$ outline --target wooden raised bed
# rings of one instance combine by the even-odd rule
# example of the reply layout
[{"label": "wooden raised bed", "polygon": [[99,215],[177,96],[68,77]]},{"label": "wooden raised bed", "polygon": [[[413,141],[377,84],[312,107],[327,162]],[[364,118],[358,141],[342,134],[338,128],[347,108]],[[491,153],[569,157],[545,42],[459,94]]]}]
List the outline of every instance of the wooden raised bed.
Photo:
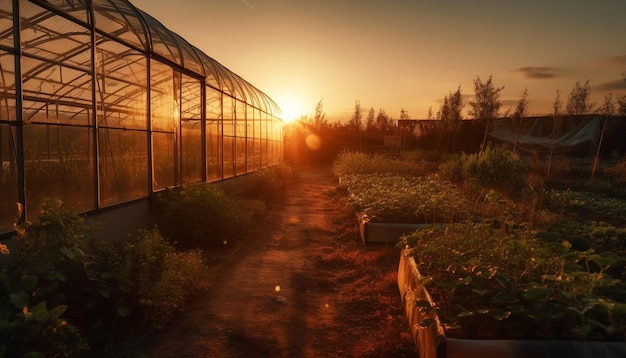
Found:
[{"label": "wooden raised bed", "polygon": [[[398,272],[398,285],[404,309],[416,347],[421,358],[533,358],[621,358],[626,357],[626,342],[594,342],[559,340],[480,340],[447,338],[443,327],[435,314],[426,314],[414,303],[419,300],[427,300],[433,307],[435,305],[426,287],[421,284],[421,276],[413,257],[407,255],[407,250],[401,250]],[[435,323],[425,328],[421,327],[419,323],[426,318],[434,319]]]}]

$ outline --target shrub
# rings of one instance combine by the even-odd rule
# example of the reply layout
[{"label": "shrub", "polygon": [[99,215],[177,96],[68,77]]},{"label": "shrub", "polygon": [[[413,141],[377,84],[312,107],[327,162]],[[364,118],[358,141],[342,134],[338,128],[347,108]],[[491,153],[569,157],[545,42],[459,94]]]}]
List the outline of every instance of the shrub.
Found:
[{"label": "shrub", "polygon": [[295,175],[293,168],[283,163],[258,170],[248,175],[245,179],[246,180],[241,194],[244,198],[253,199],[257,199],[266,202],[276,201],[282,197],[285,190],[293,179]]},{"label": "shrub", "polygon": [[226,196],[223,191],[208,183],[195,183],[160,193],[157,197],[155,208],[158,225],[162,233],[169,241],[180,249],[209,248],[213,249],[223,247],[226,242],[233,241],[240,237],[250,227],[256,212],[243,201]]},{"label": "shrub", "polygon": [[[55,356],[72,356],[86,351],[89,347],[85,338],[78,327],[83,321],[75,319],[88,309],[85,301],[98,296],[97,289],[100,285],[98,275],[93,266],[94,258],[91,254],[92,248],[97,246],[93,238],[93,229],[83,223],[82,219],[66,208],[60,200],[47,199],[43,205],[43,212],[38,216],[39,222],[32,224],[27,222],[16,225],[16,236],[8,259],[2,261],[2,279],[0,293],[0,338],[0,348],[9,356],[20,356],[27,353]],[[82,293],[82,299],[76,296]],[[61,318],[62,314],[69,318]]]},{"label": "shrub", "polygon": [[[142,231],[127,242],[114,245],[95,240],[94,228],[85,224],[82,219],[59,200],[47,199],[36,223],[23,223],[16,225],[17,233],[10,253],[4,244],[0,245],[0,252],[7,255],[7,259],[0,262],[0,356],[80,356],[91,349],[96,350],[106,346],[116,346],[109,341],[121,338],[127,340],[160,327],[172,320],[177,312],[183,309],[189,296],[206,287],[205,268],[200,251],[178,252],[159,234],[158,230]],[[135,324],[141,320],[146,321],[140,326]]]},{"label": "shrub", "polygon": [[149,330],[162,328],[165,324],[172,321],[176,313],[184,309],[187,298],[205,288],[207,284],[205,280],[206,269],[200,251],[177,252],[156,229],[148,231],[142,230],[119,248],[119,270],[117,274],[118,280],[125,291],[129,292],[126,302],[126,314],[129,315],[136,310],[143,316],[144,326]]},{"label": "shrub", "polygon": [[474,185],[485,188],[498,190],[512,197],[519,197],[526,187],[526,169],[523,162],[519,156],[509,150],[501,148],[493,148],[488,146],[486,149],[478,153],[469,155],[463,154],[458,158],[444,164],[440,169],[443,177],[454,182],[467,181]]}]

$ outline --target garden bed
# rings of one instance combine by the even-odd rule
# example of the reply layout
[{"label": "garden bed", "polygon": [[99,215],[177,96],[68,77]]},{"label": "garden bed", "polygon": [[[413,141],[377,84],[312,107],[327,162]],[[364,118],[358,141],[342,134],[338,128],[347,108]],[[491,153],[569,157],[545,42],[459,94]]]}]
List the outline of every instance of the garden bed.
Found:
[{"label": "garden bed", "polygon": [[395,244],[399,242],[401,237],[414,231],[419,229],[423,229],[435,226],[439,226],[442,224],[416,224],[394,223],[385,223],[369,222],[362,220],[359,223],[359,229],[362,242],[366,245],[369,244]]},{"label": "garden bed", "polygon": [[[421,358],[446,357],[450,358],[463,357],[479,357],[502,358],[518,357],[547,358],[555,357],[584,358],[588,357],[601,358],[609,358],[626,357],[626,342],[594,342],[567,340],[516,340],[506,339],[498,340],[490,339],[480,340],[470,339],[448,338],[444,328],[435,312],[426,312],[420,302],[426,301],[433,307],[437,306],[423,282],[423,278],[418,269],[413,256],[408,255],[407,250],[403,250],[400,255],[398,271],[398,286],[406,315],[416,347]],[[424,326],[424,320],[432,321],[430,325]]]}]

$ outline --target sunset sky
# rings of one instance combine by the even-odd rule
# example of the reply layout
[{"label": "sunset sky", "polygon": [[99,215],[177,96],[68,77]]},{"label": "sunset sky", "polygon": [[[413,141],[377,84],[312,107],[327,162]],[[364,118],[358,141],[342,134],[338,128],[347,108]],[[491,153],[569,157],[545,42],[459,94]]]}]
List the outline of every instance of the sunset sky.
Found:
[{"label": "sunset sky", "polygon": [[397,120],[402,109],[407,110],[410,118],[426,119],[429,107],[436,114],[444,96],[460,87],[467,109],[474,92],[473,80],[478,76],[484,82],[491,76],[496,87],[505,87],[501,96],[504,110],[513,107],[527,87],[531,114],[547,114],[559,89],[563,103],[576,83],[589,80],[594,100],[599,103],[610,91],[614,96],[626,94],[626,87],[621,74],[626,71],[626,0],[530,0],[520,1],[486,0],[180,0],[176,2],[161,0],[129,0],[137,7],[145,11],[198,48],[272,97],[281,106],[285,119],[314,114],[316,104],[322,100],[327,119],[332,122],[349,120],[358,99],[365,115],[372,106],[377,112],[382,109]]}]

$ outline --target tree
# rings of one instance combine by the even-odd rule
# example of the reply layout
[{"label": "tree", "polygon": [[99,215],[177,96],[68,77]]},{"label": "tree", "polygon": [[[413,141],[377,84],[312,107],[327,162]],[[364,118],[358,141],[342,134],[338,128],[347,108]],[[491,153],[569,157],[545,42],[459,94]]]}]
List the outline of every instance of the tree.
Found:
[{"label": "tree", "polygon": [[617,115],[622,116],[626,116],[626,95],[623,95],[617,98]]},{"label": "tree", "polygon": [[527,116],[528,108],[528,92],[526,87],[520,99],[517,104],[514,112],[512,116],[512,122],[516,130],[516,136],[513,149],[513,153],[516,153],[516,149],[524,120]]},{"label": "tree", "polygon": [[478,120],[481,120],[485,122],[485,129],[483,141],[481,145],[481,150],[485,148],[487,135],[491,122],[500,117],[500,111],[501,103],[499,99],[500,93],[505,87],[496,88],[492,81],[492,77],[491,75],[487,81],[484,84],[478,76],[474,81],[475,92],[474,95],[474,100],[469,102],[470,108],[468,114]]},{"label": "tree", "polygon": [[590,95],[591,93],[591,88],[589,84],[589,79],[582,86],[578,80],[570,93],[567,101],[566,110],[567,114],[572,115],[582,115],[586,114],[591,113],[595,105],[594,103],[591,103]]},{"label": "tree", "polygon": [[403,120],[409,119],[410,117],[408,113],[409,112],[403,109],[401,109],[400,114],[400,119]]},{"label": "tree", "polygon": [[325,117],[325,113],[323,111],[323,99],[320,99],[320,100],[316,106],[314,121],[314,126],[317,128],[325,127],[329,125]]},{"label": "tree", "polygon": [[552,161],[553,151],[556,140],[556,136],[560,133],[561,129],[562,115],[561,116],[562,108],[562,102],[560,98],[560,91],[557,89],[556,94],[555,101],[553,102],[551,115],[553,119],[553,124],[551,136],[552,140],[550,144],[550,149],[547,167],[546,174],[547,178],[550,174]]},{"label": "tree", "polygon": [[593,164],[591,178],[593,180],[597,169],[599,158],[600,151],[608,121],[615,114],[616,108],[612,98],[612,94],[610,93],[604,98],[604,102],[600,109],[600,113],[603,118],[603,123],[601,131]]},{"label": "tree", "polygon": [[376,125],[379,130],[384,133],[390,133],[393,128],[392,120],[389,117],[386,113],[384,109],[380,109],[376,117]]},{"label": "tree", "polygon": [[353,129],[361,130],[362,122],[362,115],[360,101],[356,100],[355,102],[354,111],[348,124],[349,127]]},{"label": "tree", "polygon": [[365,131],[368,132],[372,132],[376,130],[375,115],[375,111],[373,107],[371,107],[368,113],[366,120],[366,124]]},{"label": "tree", "polygon": [[427,118],[428,120],[432,120],[433,118],[432,106],[430,106],[427,113]]}]

